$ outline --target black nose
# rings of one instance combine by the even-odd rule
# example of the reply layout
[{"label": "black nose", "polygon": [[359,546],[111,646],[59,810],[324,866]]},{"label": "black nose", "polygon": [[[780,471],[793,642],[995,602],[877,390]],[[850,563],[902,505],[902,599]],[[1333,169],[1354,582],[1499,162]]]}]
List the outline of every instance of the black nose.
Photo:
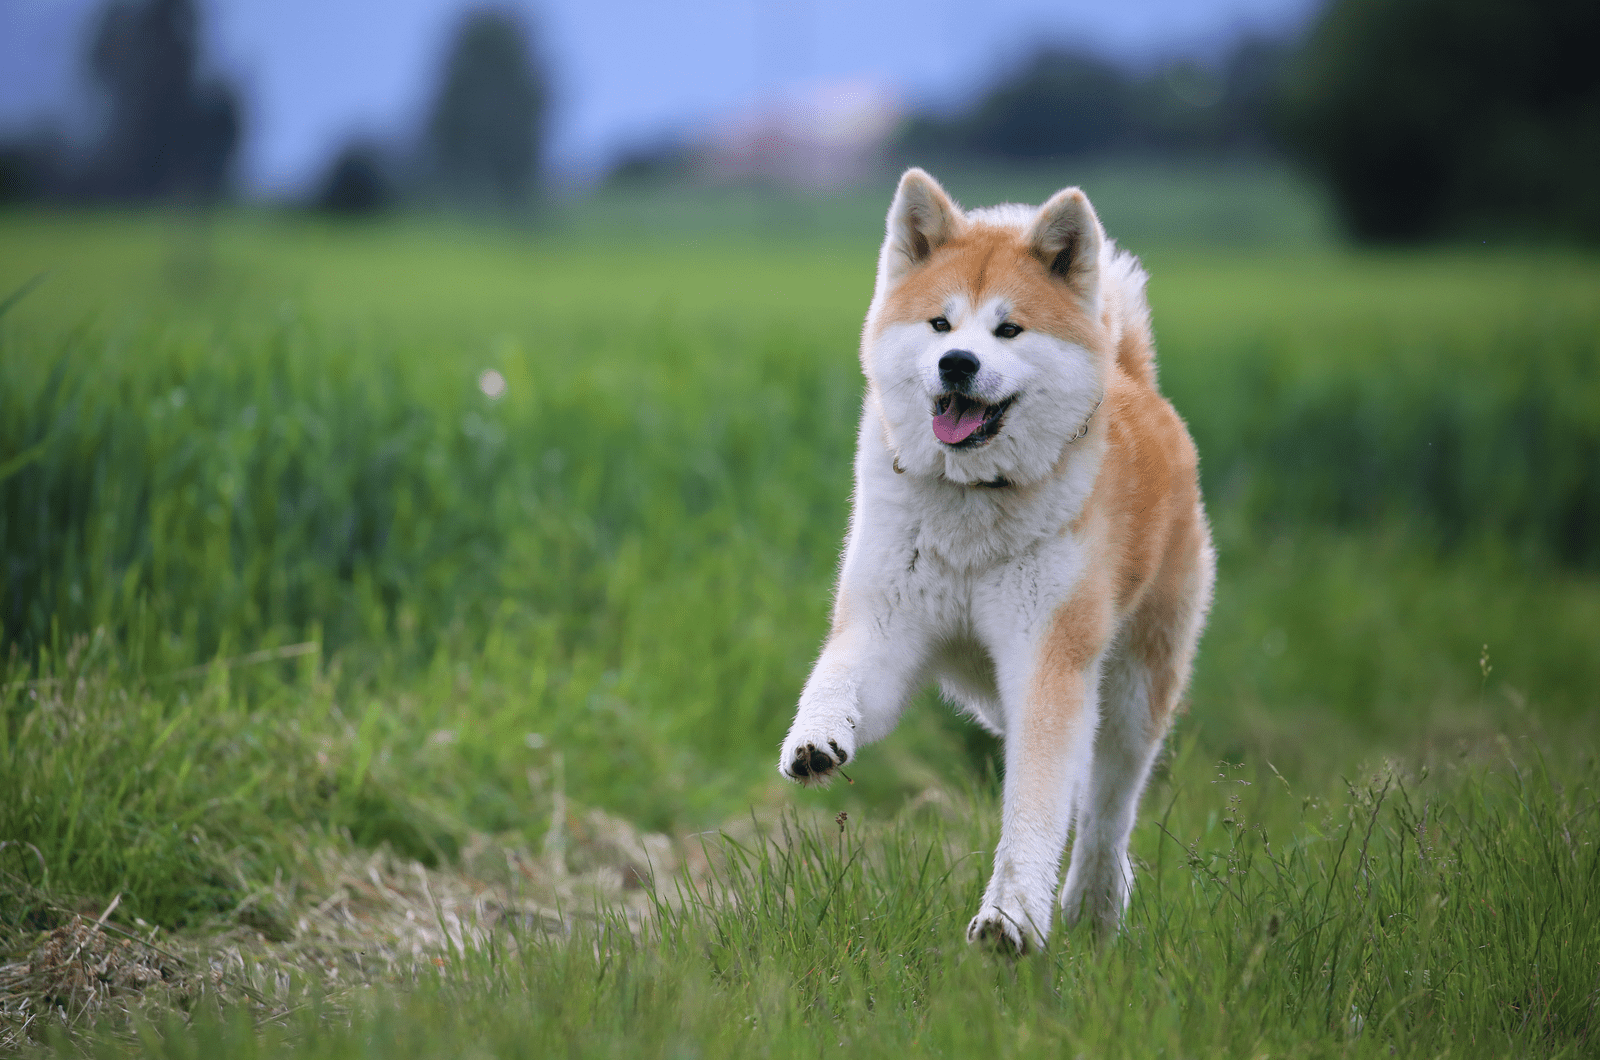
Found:
[{"label": "black nose", "polygon": [[978,358],[967,350],[950,350],[941,357],[939,363],[940,381],[947,387],[954,389],[966,386],[976,374],[980,366]]}]

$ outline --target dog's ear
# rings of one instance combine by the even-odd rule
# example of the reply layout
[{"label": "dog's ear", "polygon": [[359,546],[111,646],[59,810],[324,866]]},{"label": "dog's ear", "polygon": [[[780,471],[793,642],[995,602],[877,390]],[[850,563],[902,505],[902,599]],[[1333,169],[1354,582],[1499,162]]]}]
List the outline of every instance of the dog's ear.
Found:
[{"label": "dog's ear", "polygon": [[902,176],[888,215],[886,236],[879,262],[879,290],[885,291],[894,286],[909,272],[926,261],[936,249],[956,236],[965,226],[965,218],[960,209],[933,177],[920,168],[911,168]]},{"label": "dog's ear", "polygon": [[1029,237],[1030,249],[1052,274],[1067,283],[1082,300],[1093,303],[1098,295],[1100,254],[1104,238],[1103,230],[1090,202],[1080,189],[1075,187],[1061,190],[1041,207]]}]

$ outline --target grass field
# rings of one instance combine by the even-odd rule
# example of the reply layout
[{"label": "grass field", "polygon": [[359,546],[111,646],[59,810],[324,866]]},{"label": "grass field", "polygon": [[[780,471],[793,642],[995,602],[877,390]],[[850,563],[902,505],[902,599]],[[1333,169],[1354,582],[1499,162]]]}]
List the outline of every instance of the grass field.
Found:
[{"label": "grass field", "polygon": [[[110,1055],[675,1055],[906,1054],[1584,1056],[1600,1042],[1600,854],[1594,750],[1600,633],[1600,261],[1515,249],[1356,255],[1293,239],[1276,248],[1135,243],[1150,268],[1164,386],[1195,431],[1221,555],[1220,589],[1185,718],[1135,837],[1141,873],[1129,932],[1102,953],[1075,935],[1015,967],[958,944],[982,883],[996,820],[994,746],[926,697],[891,739],[862,753],[852,784],[817,794],[779,786],[773,756],[822,633],[846,505],[860,383],[854,353],[877,234],[626,233],[578,219],[547,233],[500,234],[419,221],[365,228],[241,215],[209,225],[148,216],[0,216],[0,298],[44,276],[0,318],[0,687],[0,1039]],[[168,971],[163,991],[113,974],[77,988],[24,972],[50,938]],[[154,940],[171,960],[84,927],[121,895],[106,923]]]}]

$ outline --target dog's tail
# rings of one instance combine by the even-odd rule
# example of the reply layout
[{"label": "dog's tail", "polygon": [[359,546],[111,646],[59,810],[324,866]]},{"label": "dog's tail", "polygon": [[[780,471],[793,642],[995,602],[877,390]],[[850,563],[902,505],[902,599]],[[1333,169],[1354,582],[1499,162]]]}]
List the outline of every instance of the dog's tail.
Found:
[{"label": "dog's tail", "polygon": [[1154,341],[1146,292],[1147,274],[1136,257],[1107,239],[1101,265],[1102,285],[1106,318],[1113,336],[1119,365],[1132,378],[1151,386],[1156,384]]}]

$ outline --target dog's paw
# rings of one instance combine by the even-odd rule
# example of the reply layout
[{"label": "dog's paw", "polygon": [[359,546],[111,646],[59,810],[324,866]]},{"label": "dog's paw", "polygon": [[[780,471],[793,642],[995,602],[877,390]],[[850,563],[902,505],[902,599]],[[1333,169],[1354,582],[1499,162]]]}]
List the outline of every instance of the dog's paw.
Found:
[{"label": "dog's paw", "polygon": [[1020,957],[1029,953],[1034,944],[1019,922],[999,908],[986,906],[971,921],[966,932],[969,944],[983,948],[1005,957]]},{"label": "dog's paw", "polygon": [[1100,856],[1090,853],[1073,862],[1061,891],[1059,902],[1065,924],[1071,928],[1083,923],[1090,926],[1097,938],[1103,941],[1117,935],[1129,900],[1132,882],[1132,867],[1126,856]]},{"label": "dog's paw", "polygon": [[834,734],[791,732],[780,756],[779,771],[790,780],[809,785],[826,785],[846,762],[850,760],[854,747],[853,735],[845,732]]}]

